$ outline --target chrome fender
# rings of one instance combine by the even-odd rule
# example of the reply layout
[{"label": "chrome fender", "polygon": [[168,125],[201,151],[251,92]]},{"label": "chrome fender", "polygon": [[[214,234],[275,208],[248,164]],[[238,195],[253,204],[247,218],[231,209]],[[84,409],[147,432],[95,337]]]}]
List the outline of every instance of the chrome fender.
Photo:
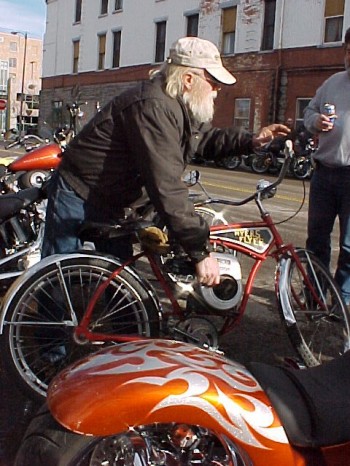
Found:
[{"label": "chrome fender", "polygon": [[[0,316],[0,334],[3,334],[4,325],[6,325],[6,315],[11,304],[15,296],[21,289],[25,285],[26,281],[36,274],[39,271],[65,260],[83,257],[89,257],[93,258],[100,257],[104,260],[109,262],[114,265],[116,269],[122,264],[118,259],[111,256],[105,255],[92,251],[80,251],[75,253],[54,255],[46,257],[22,273],[12,284],[6,293],[2,304]],[[124,267],[138,282],[142,286],[149,296],[158,310],[159,319],[161,320],[162,316],[161,307],[156,294],[153,288],[149,282],[138,274],[131,266]]]},{"label": "chrome fender", "polygon": [[244,444],[262,450],[269,449],[276,441],[282,449],[288,445],[287,437],[278,417],[269,400],[256,380],[243,365],[229,360],[223,356],[186,343],[168,340],[154,339],[145,339],[104,349],[79,361],[61,372],[51,383],[48,392],[47,401],[52,414],[58,422],[68,429],[77,433],[98,436],[108,436],[131,430],[133,427],[156,423],[188,423],[200,425],[228,438],[237,439]]},{"label": "chrome fender", "polygon": [[[291,326],[296,324],[296,321],[294,313],[287,296],[287,293],[281,293],[281,289],[282,290],[287,288],[290,270],[292,264],[292,260],[290,256],[286,256],[281,258],[276,270],[276,290],[279,302],[279,306],[287,326]],[[299,248],[295,251],[306,251],[303,249]]]}]

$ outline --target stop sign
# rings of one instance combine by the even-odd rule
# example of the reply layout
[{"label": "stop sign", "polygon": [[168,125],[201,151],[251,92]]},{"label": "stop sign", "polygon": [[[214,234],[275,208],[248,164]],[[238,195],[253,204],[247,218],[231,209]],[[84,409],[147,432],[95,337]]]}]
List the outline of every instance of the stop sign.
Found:
[{"label": "stop sign", "polygon": [[7,101],[3,99],[0,99],[0,111],[3,110],[7,109],[6,108]]}]

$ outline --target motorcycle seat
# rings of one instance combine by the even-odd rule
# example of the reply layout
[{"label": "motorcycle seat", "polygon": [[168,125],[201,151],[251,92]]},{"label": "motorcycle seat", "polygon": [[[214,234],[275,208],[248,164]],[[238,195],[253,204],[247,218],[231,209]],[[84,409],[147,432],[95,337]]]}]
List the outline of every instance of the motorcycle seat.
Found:
[{"label": "motorcycle seat", "polygon": [[39,200],[43,197],[40,188],[28,188],[15,193],[6,194],[0,195],[0,223],[5,221],[19,213],[21,209],[25,208],[35,202]]},{"label": "motorcycle seat", "polygon": [[302,370],[276,366],[260,363],[250,363],[248,367],[267,395],[280,418],[290,442],[295,446],[311,448],[331,446],[350,441],[350,350],[343,355],[331,361],[318,366]]}]

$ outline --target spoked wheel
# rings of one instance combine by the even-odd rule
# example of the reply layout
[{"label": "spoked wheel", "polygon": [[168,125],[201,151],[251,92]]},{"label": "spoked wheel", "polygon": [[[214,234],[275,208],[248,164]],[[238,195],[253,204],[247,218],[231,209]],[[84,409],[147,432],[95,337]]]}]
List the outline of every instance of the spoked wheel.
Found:
[{"label": "spoked wheel", "polygon": [[[105,340],[90,342],[76,336],[75,329],[83,316],[89,303],[97,288],[108,279],[111,274],[117,267],[116,263],[100,256],[94,257],[90,255],[79,254],[71,258],[66,257],[43,266],[39,263],[34,274],[30,268],[20,287],[13,287],[9,292],[11,299],[7,312],[3,335],[0,342],[5,366],[15,378],[25,393],[35,399],[45,396],[48,385],[52,378],[67,365],[85,355],[96,351],[104,345],[113,344]],[[89,330],[101,334],[127,334],[146,336],[159,336],[159,316],[157,307],[150,295],[130,271],[124,270],[113,279],[95,306],[89,322]]]},{"label": "spoked wheel", "polygon": [[138,466],[161,465],[173,466],[178,465],[204,465],[208,466],[229,465],[249,466],[251,462],[241,447],[210,430],[197,425],[170,423],[160,423],[141,426],[133,426],[127,432],[106,437],[97,437],[89,435],[81,435],[71,432],[57,423],[44,406],[31,422],[23,439],[17,454],[14,466]]},{"label": "spoked wheel", "polygon": [[307,366],[314,366],[330,360],[350,349],[350,315],[333,278],[323,264],[313,255],[307,251],[301,249],[298,253],[302,268],[307,276],[306,280],[295,260],[290,258],[286,259],[285,267],[281,274],[279,286],[279,301],[281,313],[286,325],[287,332],[294,347]]},{"label": "spoked wheel", "polygon": [[222,159],[221,160],[220,166],[221,166],[226,169],[230,170],[234,170],[238,168],[241,164],[242,160],[242,157],[240,156],[235,155],[233,156],[229,156]]},{"label": "spoked wheel", "polygon": [[306,158],[305,156],[299,156],[297,157],[296,157],[292,164],[292,169],[293,175],[298,179],[302,179],[300,180],[311,178],[312,168],[311,160]]},{"label": "spoked wheel", "polygon": [[254,156],[251,163],[251,168],[253,172],[258,173],[265,173],[269,170],[271,163],[271,156],[268,154],[260,154]]}]

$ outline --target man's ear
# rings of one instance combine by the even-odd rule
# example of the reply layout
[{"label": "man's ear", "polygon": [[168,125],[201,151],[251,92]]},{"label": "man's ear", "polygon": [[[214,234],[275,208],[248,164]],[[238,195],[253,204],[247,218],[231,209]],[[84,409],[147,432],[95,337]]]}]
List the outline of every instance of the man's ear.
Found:
[{"label": "man's ear", "polygon": [[183,82],[184,90],[187,91],[188,91],[192,90],[194,79],[194,78],[193,74],[189,73],[185,73],[183,76]]}]

